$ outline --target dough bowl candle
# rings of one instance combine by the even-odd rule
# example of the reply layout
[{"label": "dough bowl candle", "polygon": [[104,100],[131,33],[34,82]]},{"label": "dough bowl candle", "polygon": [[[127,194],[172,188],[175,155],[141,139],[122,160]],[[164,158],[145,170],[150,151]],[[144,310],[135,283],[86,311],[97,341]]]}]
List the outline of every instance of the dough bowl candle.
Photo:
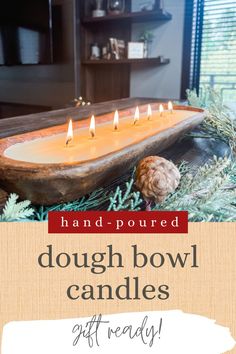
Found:
[{"label": "dough bowl candle", "polygon": [[90,192],[115,178],[137,164],[139,160],[146,156],[157,153],[171,145],[183,134],[192,129],[204,119],[204,111],[197,108],[178,106],[173,107],[171,103],[159,105],[155,103],[124,111],[114,113],[73,122],[70,119],[68,124],[40,130],[10,137],[0,140],[0,183],[10,192],[16,192],[23,198],[30,199],[32,203],[46,205],[74,200]]}]

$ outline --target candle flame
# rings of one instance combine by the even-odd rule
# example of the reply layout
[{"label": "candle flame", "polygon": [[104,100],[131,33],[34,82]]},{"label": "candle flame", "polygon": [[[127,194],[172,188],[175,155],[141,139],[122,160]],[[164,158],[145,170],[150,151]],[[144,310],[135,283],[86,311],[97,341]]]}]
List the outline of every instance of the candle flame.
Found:
[{"label": "candle flame", "polygon": [[140,116],[139,107],[137,106],[135,111],[134,120],[134,126],[139,120]]},{"label": "candle flame", "polygon": [[118,130],[119,120],[119,114],[117,110],[116,109],[114,116],[113,127],[114,125],[114,130]]},{"label": "candle flame", "polygon": [[168,104],[168,109],[172,114],[173,112],[173,105],[171,101],[169,101]]},{"label": "candle flame", "polygon": [[72,119],[70,119],[68,124],[68,128],[66,142],[66,146],[68,146],[70,142],[71,143],[73,140],[73,126]]},{"label": "candle flame", "polygon": [[92,115],[90,123],[90,126],[89,131],[92,138],[95,137],[95,119],[94,115]]},{"label": "candle flame", "polygon": [[164,110],[164,108],[162,104],[160,104],[159,109],[160,114],[162,117]]},{"label": "candle flame", "polygon": [[149,103],[147,112],[148,120],[150,120],[152,116],[152,111],[151,106]]}]

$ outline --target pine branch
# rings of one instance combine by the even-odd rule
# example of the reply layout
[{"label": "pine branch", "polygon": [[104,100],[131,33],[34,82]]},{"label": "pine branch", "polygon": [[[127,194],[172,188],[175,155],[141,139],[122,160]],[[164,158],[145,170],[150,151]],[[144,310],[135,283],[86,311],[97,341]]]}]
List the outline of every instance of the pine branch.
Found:
[{"label": "pine branch", "polygon": [[33,208],[29,208],[29,205],[32,203],[28,200],[16,203],[19,197],[15,194],[13,193],[12,195],[11,193],[6,203],[1,216],[0,217],[0,221],[6,221],[4,222],[11,221],[24,220],[30,218],[28,217],[32,217],[34,213],[34,209]]},{"label": "pine branch", "polygon": [[236,221],[236,183],[231,183],[235,181],[236,171],[236,164],[229,159],[225,158],[218,159],[215,157],[210,163],[206,164],[194,175],[188,173],[182,177],[180,185],[176,192],[169,196],[163,204],[155,206],[153,210],[187,210],[189,213],[189,221]]},{"label": "pine branch", "polygon": [[83,197],[78,200],[71,202],[62,204],[54,205],[50,207],[44,207],[42,206],[36,209],[36,220],[41,221],[46,221],[48,218],[48,212],[53,211],[84,211],[97,209],[101,206],[107,203],[108,203],[109,199],[108,192],[104,191],[105,190],[101,188],[101,189],[96,190],[89,195]]},{"label": "pine branch", "polygon": [[114,193],[110,198],[110,205],[109,205],[107,210],[109,211],[114,210],[112,211],[129,210],[135,211],[140,210],[140,206],[143,202],[143,201],[140,197],[140,193],[138,192],[132,192],[132,188],[134,183],[134,179],[133,178],[128,182],[126,182],[126,190],[124,191],[121,190],[120,186],[117,187]]},{"label": "pine branch", "polygon": [[207,115],[204,121],[201,125],[202,129],[210,136],[217,138],[226,142],[231,148],[233,154],[236,154],[236,117],[235,112],[232,112],[223,102],[221,94],[211,88],[206,88],[208,89],[203,90],[201,96],[197,96],[196,91],[187,90],[188,101],[191,106],[199,107],[207,109]]}]

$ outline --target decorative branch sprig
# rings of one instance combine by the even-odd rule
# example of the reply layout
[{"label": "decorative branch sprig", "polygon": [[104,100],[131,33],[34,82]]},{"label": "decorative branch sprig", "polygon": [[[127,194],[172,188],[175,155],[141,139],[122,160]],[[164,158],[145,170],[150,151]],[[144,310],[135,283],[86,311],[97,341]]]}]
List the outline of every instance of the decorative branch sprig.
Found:
[{"label": "decorative branch sprig", "polygon": [[189,221],[236,221],[236,183],[231,182],[235,181],[236,171],[236,164],[227,158],[218,158],[215,157],[210,163],[206,164],[194,174],[188,173],[182,177],[180,185],[176,193],[168,197],[164,203],[156,206],[155,210],[188,210],[189,214]]},{"label": "decorative branch sprig", "polygon": [[125,184],[126,186],[126,190],[124,191],[121,190],[120,186],[117,187],[114,193],[110,198],[110,204],[107,210],[109,211],[114,210],[112,211],[129,210],[135,211],[140,210],[140,206],[143,202],[143,200],[142,200],[139,192],[132,191],[132,188],[134,184],[134,180],[132,177],[131,180]]},{"label": "decorative branch sprig", "polygon": [[201,96],[197,96],[196,91],[187,90],[188,103],[192,106],[206,108],[207,110],[207,115],[204,121],[201,126],[206,133],[214,138],[217,138],[226,142],[231,148],[233,154],[236,154],[236,114],[229,109],[223,102],[221,94],[209,87],[202,91]]},{"label": "decorative branch sprig", "polygon": [[102,206],[109,201],[109,199],[108,192],[104,191],[104,189],[98,189],[93,192],[89,195],[81,198],[75,201],[67,203],[56,205],[54,205],[50,207],[44,207],[42,206],[38,208],[35,212],[35,219],[39,221],[44,221],[48,219],[48,212],[53,211],[77,211],[98,210],[100,206]]},{"label": "decorative branch sprig", "polygon": [[26,200],[21,202],[17,202],[19,196],[13,193],[9,197],[3,210],[3,212],[1,216],[0,217],[0,221],[5,222],[14,221],[25,220],[34,215],[34,209],[29,207],[31,203],[30,201]]}]

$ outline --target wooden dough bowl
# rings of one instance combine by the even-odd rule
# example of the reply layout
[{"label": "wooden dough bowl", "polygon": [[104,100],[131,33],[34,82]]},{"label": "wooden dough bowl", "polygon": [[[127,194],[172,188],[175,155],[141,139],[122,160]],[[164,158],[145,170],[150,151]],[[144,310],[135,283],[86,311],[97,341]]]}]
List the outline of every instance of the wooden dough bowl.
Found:
[{"label": "wooden dough bowl", "polygon": [[[176,142],[178,138],[198,125],[203,121],[205,114],[204,110],[197,108],[182,106],[175,106],[174,109],[179,110],[188,110],[196,113],[192,116],[170,127],[123,148],[117,151],[112,152],[95,159],[81,162],[51,163],[36,163],[21,161],[6,157],[5,150],[16,144],[47,136],[58,134],[66,131],[66,126],[62,125],[4,138],[0,140],[0,184],[7,192],[15,192],[23,199],[27,199],[36,205],[51,205],[57,203],[69,202],[87,194],[109,182],[121,175],[127,170],[133,167],[143,158],[150,155],[157,154]],[[112,119],[113,113],[98,117],[96,122],[100,123]],[[124,116],[130,114],[130,110],[124,110],[120,114]],[[141,111],[146,108],[140,107]]]}]

